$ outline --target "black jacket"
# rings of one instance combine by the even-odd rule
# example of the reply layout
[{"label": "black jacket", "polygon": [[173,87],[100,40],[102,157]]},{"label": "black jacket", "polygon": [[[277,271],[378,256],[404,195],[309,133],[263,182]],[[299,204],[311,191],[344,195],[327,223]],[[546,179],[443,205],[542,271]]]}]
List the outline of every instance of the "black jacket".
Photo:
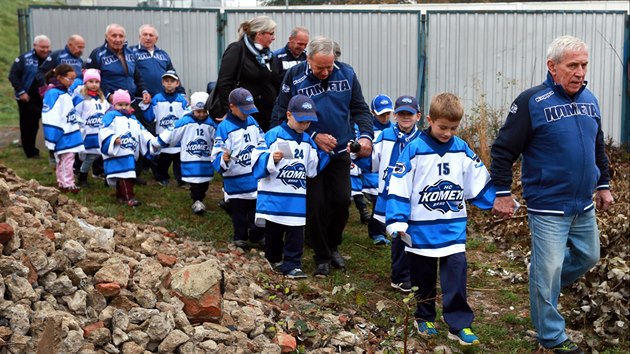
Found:
[{"label": "black jacket", "polygon": [[261,66],[256,60],[255,56],[247,49],[243,39],[232,43],[228,46],[223,55],[216,86],[217,94],[219,95],[222,108],[222,115],[226,113],[228,109],[228,100],[229,94],[236,86],[236,78],[240,64],[241,70],[239,86],[249,90],[254,98],[254,103],[260,112],[253,115],[263,130],[266,131],[269,129],[269,123],[275,100],[278,94],[282,78],[281,74],[282,68],[279,60],[274,55],[269,64],[271,70],[266,67]]}]

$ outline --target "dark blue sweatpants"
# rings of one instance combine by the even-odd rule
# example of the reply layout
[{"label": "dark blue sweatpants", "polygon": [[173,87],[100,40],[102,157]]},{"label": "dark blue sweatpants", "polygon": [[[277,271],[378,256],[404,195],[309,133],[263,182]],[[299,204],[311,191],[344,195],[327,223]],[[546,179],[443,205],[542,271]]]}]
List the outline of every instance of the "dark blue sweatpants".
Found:
[{"label": "dark blue sweatpants", "polygon": [[439,260],[440,282],[442,293],[443,315],[445,321],[449,326],[449,332],[456,334],[465,328],[471,327],[475,315],[467,302],[466,286],[467,282],[467,264],[465,252],[458,253],[439,258],[423,256],[408,252],[408,257],[410,268],[412,286],[417,286],[418,290],[415,295],[417,302],[415,316],[416,320],[434,322],[436,317],[435,301],[437,293],[436,287],[438,264]]},{"label": "dark blue sweatpants", "polygon": [[301,260],[304,246],[304,226],[291,226],[275,223],[267,220],[265,227],[265,257],[271,263],[283,262],[281,269],[284,275],[296,268],[302,269],[302,264]]}]

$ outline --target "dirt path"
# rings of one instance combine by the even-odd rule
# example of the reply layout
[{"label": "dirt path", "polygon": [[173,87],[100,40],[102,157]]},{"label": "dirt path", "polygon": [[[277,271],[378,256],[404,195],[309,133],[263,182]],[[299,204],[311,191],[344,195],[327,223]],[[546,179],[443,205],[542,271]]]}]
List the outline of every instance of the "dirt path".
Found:
[{"label": "dirt path", "polygon": [[[10,145],[14,141],[20,139],[20,134],[19,127],[0,127],[0,149],[4,148]],[[40,127],[38,131],[37,142],[37,146],[40,150],[42,155],[46,150],[44,143],[43,134],[43,129],[40,123]]]}]

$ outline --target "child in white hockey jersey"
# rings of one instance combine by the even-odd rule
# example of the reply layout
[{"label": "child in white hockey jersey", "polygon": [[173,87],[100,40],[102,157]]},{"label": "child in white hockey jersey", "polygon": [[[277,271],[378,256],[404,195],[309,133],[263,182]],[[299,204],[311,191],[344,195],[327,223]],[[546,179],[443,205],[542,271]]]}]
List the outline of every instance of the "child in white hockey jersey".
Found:
[{"label": "child in white hockey jersey", "polygon": [[253,97],[249,91],[243,88],[236,88],[230,92],[228,99],[229,103],[229,110],[224,120],[219,123],[212,153],[213,168],[223,176],[225,198],[230,202],[232,212],[231,216],[234,230],[233,242],[235,246],[245,249],[250,247],[249,241],[263,245],[264,241],[264,229],[255,225],[255,218],[257,191],[257,182],[252,173],[252,152],[257,145],[264,144],[264,134],[251,114],[257,112]]},{"label": "child in white hockey jersey", "polygon": [[104,94],[100,88],[100,72],[96,69],[86,69],[83,74],[83,78],[84,84],[78,88],[73,100],[78,117],[84,142],[85,151],[78,153],[82,161],[79,171],[78,181],[80,187],[86,187],[89,185],[87,179],[88,173],[95,161],[101,157],[98,135],[100,129],[102,125],[102,118],[110,107],[109,102],[105,99]]},{"label": "child in white hockey jersey", "polygon": [[[188,104],[184,94],[177,92],[180,83],[179,78],[174,70],[168,70],[162,76],[162,82],[163,90],[152,98],[151,102],[148,107],[142,103],[140,106],[143,110],[144,118],[149,122],[155,122],[155,129],[156,135],[160,135],[164,131],[173,129],[176,121],[182,117],[188,108]],[[163,147],[158,158],[154,176],[157,182],[163,186],[167,186],[170,178],[168,171],[171,165],[173,165],[173,173],[177,182],[181,187],[184,183],[182,180],[180,164],[180,146],[178,142],[173,142],[168,146]]]},{"label": "child in white hockey jersey", "polygon": [[61,64],[46,73],[45,79],[48,85],[43,96],[42,121],[44,132],[45,144],[48,149],[53,152],[56,160],[56,176],[58,185],[61,191],[66,192],[77,193],[81,188],[75,185],[73,167],[76,152],[84,151],[83,139],[81,135],[77,114],[68,89],[76,78],[76,73],[70,64]]},{"label": "child in white hockey jersey", "polygon": [[418,288],[416,294],[417,304],[415,315],[418,333],[424,337],[436,336],[438,332],[435,326],[436,311],[435,306],[438,263],[442,293],[443,318],[449,328],[448,338],[458,341],[462,345],[479,345],[479,340],[471,328],[474,315],[467,301],[466,289],[467,283],[467,265],[465,251],[467,215],[466,210],[466,200],[482,209],[491,209],[495,198],[495,190],[488,172],[483,163],[462,139],[454,136],[463,116],[463,104],[454,94],[442,93],[432,99],[428,119],[430,127],[404,149],[390,177],[386,214],[387,229],[393,237],[400,238],[405,242],[411,273],[411,285]]},{"label": "child in white hockey jersey", "polygon": [[116,187],[116,194],[119,201],[133,207],[140,205],[140,201],[135,198],[134,187],[136,176],[135,164],[141,153],[144,157],[153,152],[150,141],[153,137],[140,123],[130,111],[131,101],[129,93],[125,90],[117,90],[112,95],[112,107],[105,115],[102,120],[103,125],[99,133],[100,150],[103,156],[105,173],[108,184]]},{"label": "child in white hockey jersey", "polygon": [[152,143],[155,147],[163,147],[176,145],[180,146],[181,174],[182,180],[190,184],[190,194],[193,201],[192,208],[193,213],[200,215],[205,212],[206,207],[203,201],[214,174],[214,169],[211,162],[211,154],[214,143],[216,131],[216,125],[204,107],[209,95],[204,92],[196,92],[191,95],[191,111],[175,122],[174,128],[162,131]]},{"label": "child in white hockey jersey", "polygon": [[[419,136],[420,132],[417,126],[420,116],[418,103],[416,98],[412,96],[400,96],[396,101],[394,107],[395,124],[388,128],[384,129],[375,141],[372,154],[372,172],[379,173],[378,193],[373,216],[377,222],[385,223],[386,202],[388,198],[389,177],[403,149]],[[393,238],[391,242],[391,287],[403,292],[411,292],[411,286],[409,265],[405,250],[405,245],[400,239]]]},{"label": "child in white hockey jersey", "polygon": [[[389,245],[390,243],[386,236],[385,224],[374,217],[374,212],[376,205],[378,195],[379,177],[379,173],[368,170],[362,170],[361,176],[362,178],[363,192],[365,196],[372,204],[372,209],[368,223],[368,235],[375,245]],[[370,106],[373,117],[374,133],[374,141],[376,141],[384,129],[392,127],[391,116],[394,111],[394,104],[389,96],[382,94],[378,94],[372,100]]]},{"label": "child in white hockey jersey", "polygon": [[258,179],[258,196],[256,206],[256,224],[265,227],[265,257],[275,271],[279,271],[289,278],[298,279],[307,277],[303,271],[301,263],[304,241],[304,227],[306,219],[306,178],[312,178],[328,163],[329,155],[318,149],[315,143],[305,131],[310,125],[311,121],[317,121],[315,103],[305,95],[296,95],[289,101],[287,111],[287,121],[265,133],[265,142],[255,148],[252,159],[254,166],[254,177]]}]

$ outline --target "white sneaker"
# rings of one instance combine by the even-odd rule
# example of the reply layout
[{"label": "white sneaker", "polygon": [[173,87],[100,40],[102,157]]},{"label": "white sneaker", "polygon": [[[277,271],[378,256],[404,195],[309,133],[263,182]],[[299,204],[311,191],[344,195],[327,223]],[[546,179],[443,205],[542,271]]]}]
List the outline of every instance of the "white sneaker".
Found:
[{"label": "white sneaker", "polygon": [[193,213],[199,215],[204,213],[206,209],[206,207],[203,202],[199,201],[195,201],[192,206],[192,209]]}]

